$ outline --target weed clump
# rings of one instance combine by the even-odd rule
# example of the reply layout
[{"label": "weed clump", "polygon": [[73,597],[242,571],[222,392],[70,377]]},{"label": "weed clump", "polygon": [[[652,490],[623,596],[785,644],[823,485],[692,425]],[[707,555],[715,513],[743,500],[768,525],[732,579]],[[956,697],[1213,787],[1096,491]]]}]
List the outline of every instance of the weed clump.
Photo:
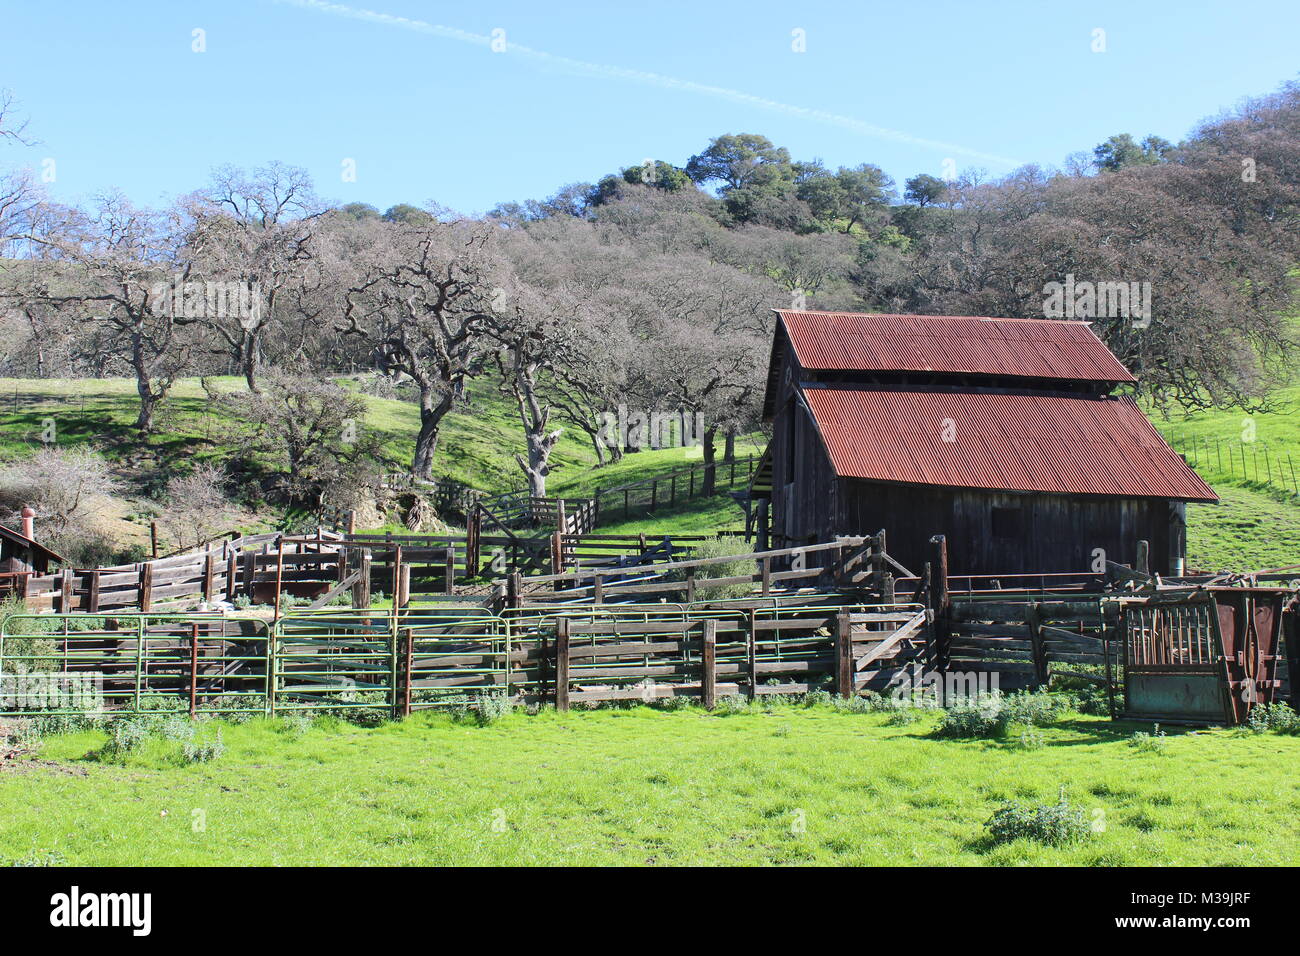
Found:
[{"label": "weed clump", "polygon": [[1009,722],[1000,694],[981,694],[966,702],[951,707],[946,710],[934,732],[936,736],[947,738],[990,738],[1003,736]]},{"label": "weed clump", "polygon": [[985,829],[993,843],[998,844],[1011,842],[1023,838],[1049,846],[1060,847],[1077,843],[1090,836],[1091,830],[1084,809],[1071,805],[1062,790],[1056,804],[1031,806],[1014,801],[1005,803],[997,809],[985,824]]},{"label": "weed clump", "polygon": [[1271,732],[1289,735],[1300,735],[1300,717],[1293,708],[1283,701],[1269,704],[1253,707],[1248,717],[1247,726],[1253,733],[1262,733]]},{"label": "weed clump", "polygon": [[1141,752],[1159,753],[1164,751],[1166,743],[1166,734],[1160,729],[1159,724],[1155,724],[1151,733],[1140,731],[1134,732],[1130,737],[1128,742],[1130,746]]}]

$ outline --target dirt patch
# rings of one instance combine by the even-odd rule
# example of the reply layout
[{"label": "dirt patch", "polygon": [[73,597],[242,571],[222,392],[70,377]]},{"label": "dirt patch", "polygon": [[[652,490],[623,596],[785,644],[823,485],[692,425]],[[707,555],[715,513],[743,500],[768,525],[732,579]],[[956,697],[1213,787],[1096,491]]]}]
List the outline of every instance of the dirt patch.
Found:
[{"label": "dirt patch", "polygon": [[88,775],[88,771],[84,768],[53,761],[34,758],[9,759],[0,756],[0,776],[11,775],[20,775],[43,771],[61,775],[83,777]]}]

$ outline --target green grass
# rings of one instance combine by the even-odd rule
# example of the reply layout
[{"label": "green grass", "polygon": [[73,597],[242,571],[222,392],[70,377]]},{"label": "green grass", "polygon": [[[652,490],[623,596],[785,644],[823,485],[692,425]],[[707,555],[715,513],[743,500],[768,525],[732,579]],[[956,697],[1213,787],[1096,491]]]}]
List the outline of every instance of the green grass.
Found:
[{"label": "green grass", "polygon": [[[42,758],[56,765],[0,772],[0,860],[49,855],[73,865],[592,864],[1293,865],[1300,861],[1300,784],[1289,769],[1300,756],[1300,738],[1221,731],[1170,734],[1163,753],[1146,753],[1127,745],[1132,726],[1072,715],[1043,730],[1044,746],[1025,750],[1010,741],[960,741],[929,738],[933,717],[902,727],[888,726],[882,714],[850,714],[821,707],[780,706],[771,711],[716,717],[694,709],[669,713],[646,708],[509,717],[483,728],[428,714],[371,730],[333,724],[294,738],[264,719],[222,729],[227,752],[212,764],[178,765],[162,746],[150,746],[114,766],[84,757],[106,739],[98,731],[50,738]],[[1003,801],[1055,803],[1060,788],[1105,828],[1078,845],[1058,850],[1023,841],[993,847],[982,825]]]},{"label": "green grass", "polygon": [[1190,505],[1188,516],[1188,566],[1215,571],[1249,571],[1300,564],[1300,506],[1280,498],[1274,493],[1219,482],[1215,487],[1221,498],[1220,505]]}]

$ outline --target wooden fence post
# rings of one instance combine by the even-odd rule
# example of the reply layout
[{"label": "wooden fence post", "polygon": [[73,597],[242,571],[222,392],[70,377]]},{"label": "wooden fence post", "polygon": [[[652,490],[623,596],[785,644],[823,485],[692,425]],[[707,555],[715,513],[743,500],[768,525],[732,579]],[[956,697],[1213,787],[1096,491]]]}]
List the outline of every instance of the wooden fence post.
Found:
[{"label": "wooden fence post", "polygon": [[707,710],[712,710],[716,703],[716,635],[717,623],[716,619],[706,619],[703,623],[701,663],[702,670],[701,694],[703,707]]},{"label": "wooden fence post", "polygon": [[153,564],[145,561],[141,566],[139,589],[140,607],[142,612],[150,611],[152,604],[153,570]]},{"label": "wooden fence post", "polygon": [[770,592],[771,586],[771,561],[770,557],[765,557],[760,560],[761,588],[761,594],[766,595]]},{"label": "wooden fence post", "polygon": [[522,574],[517,571],[513,571],[507,576],[506,597],[506,607],[516,609],[521,606]]},{"label": "wooden fence post", "polygon": [[1029,629],[1032,657],[1034,669],[1034,687],[1037,689],[1045,686],[1049,680],[1047,659],[1041,632],[1040,614],[1036,603],[1031,603],[1026,606],[1025,613],[1025,619]]},{"label": "wooden fence post", "polygon": [[1149,540],[1142,539],[1137,541],[1137,550],[1135,570],[1143,574],[1150,575],[1150,562],[1149,557],[1150,549]]},{"label": "wooden fence post", "polygon": [[281,615],[281,595],[283,584],[284,554],[284,536],[282,532],[277,538],[277,554],[275,588],[273,622],[278,621]]},{"label": "wooden fence post", "polygon": [[836,687],[837,695],[844,698],[852,697],[855,690],[854,686],[855,678],[852,645],[851,617],[847,611],[840,611],[836,616],[836,624],[834,644]]},{"label": "wooden fence post", "polygon": [[402,545],[398,544],[393,548],[391,568],[391,593],[394,609],[401,608],[400,598],[403,561],[403,552]]},{"label": "wooden fence post", "polygon": [[950,620],[949,573],[946,540],[944,535],[935,535],[930,539],[931,549],[931,589],[930,604],[934,614],[934,635],[935,645],[933,658],[936,669],[946,670],[948,665],[950,636],[949,624]]},{"label": "wooden fence post", "polygon": [[211,552],[207,552],[204,561],[203,584],[203,588],[202,592],[204,601],[208,602],[212,600],[215,586],[215,557]]},{"label": "wooden fence post", "polygon": [[101,579],[100,581],[101,571],[96,570],[91,572],[89,587],[88,606],[88,611],[92,613],[99,611]]},{"label": "wooden fence post", "polygon": [[65,568],[62,575],[60,612],[66,614],[75,609],[75,579],[73,569]]},{"label": "wooden fence post", "polygon": [[466,560],[467,574],[471,577],[477,577],[481,567],[481,544],[482,512],[481,507],[476,501],[467,525],[466,548]]},{"label": "wooden fence post", "polygon": [[372,554],[369,548],[361,550],[359,556],[359,578],[353,586],[353,608],[369,609],[371,602],[372,576]]},{"label": "wooden fence post", "polygon": [[564,549],[563,532],[557,529],[552,535],[551,545],[552,573],[557,574],[563,574],[565,570],[563,553]]},{"label": "wooden fence post", "polygon": [[344,534],[348,536],[354,535],[356,530],[356,513],[355,509],[350,509],[345,513]]},{"label": "wooden fence post", "polygon": [[453,544],[446,549],[445,572],[446,582],[445,593],[450,594],[455,594],[455,549]]},{"label": "wooden fence post", "polygon": [[593,578],[593,600],[595,604],[604,604],[603,585],[603,576],[599,574],[595,574]]},{"label": "wooden fence post", "polygon": [[569,658],[570,636],[570,620],[566,617],[555,618],[555,630],[556,634],[555,681],[554,693],[556,710],[560,712],[567,712],[569,708]]},{"label": "wooden fence post", "polygon": [[232,547],[228,552],[226,564],[226,583],[225,592],[227,601],[232,603],[236,596],[238,585],[238,554]]}]

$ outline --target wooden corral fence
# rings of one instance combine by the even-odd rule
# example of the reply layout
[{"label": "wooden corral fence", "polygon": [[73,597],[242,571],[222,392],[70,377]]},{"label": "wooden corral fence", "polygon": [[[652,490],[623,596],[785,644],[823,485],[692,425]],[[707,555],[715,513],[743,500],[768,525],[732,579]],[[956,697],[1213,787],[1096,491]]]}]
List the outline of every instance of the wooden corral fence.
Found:
[{"label": "wooden corral fence", "polygon": [[[590,565],[561,573],[536,575],[527,578],[515,573],[504,579],[506,608],[515,608],[531,604],[618,603],[666,599],[694,602],[699,594],[726,587],[748,587],[760,594],[832,587],[869,590],[882,603],[894,603],[896,591],[892,569],[907,571],[886,555],[883,532],[871,537],[844,536],[833,542],[721,557],[601,566]],[[743,573],[711,577],[711,570],[730,563],[747,566]]]},{"label": "wooden corral fence", "polygon": [[29,609],[66,612],[143,611],[186,607],[198,601],[232,600],[242,593],[269,602],[280,592],[311,594],[338,574],[337,535],[321,530],[314,536],[291,536],[275,533],[252,535],[209,544],[194,552],[125,565],[86,570],[66,569],[51,574],[27,576],[17,592]]},{"label": "wooden corral fence", "polygon": [[596,490],[593,498],[597,515],[617,515],[625,519],[638,514],[653,514],[662,509],[671,509],[681,502],[703,495],[707,486],[706,471],[712,468],[714,483],[713,493],[748,486],[760,459],[754,456],[714,462],[711,466],[706,466],[702,461],[652,478]]},{"label": "wooden corral fence", "polygon": [[[470,704],[486,696],[568,707],[606,701],[688,696],[711,708],[720,695],[800,694],[819,689],[845,696],[888,689],[891,680],[913,661],[929,662],[932,643],[931,614],[925,607],[766,600],[629,608],[533,609],[503,616],[460,610],[439,614],[345,610],[291,614],[277,623],[197,615],[166,619],[144,614],[82,631],[76,615],[13,617],[0,629],[0,674],[46,674],[65,682],[93,678],[102,707],[123,711],[166,709],[166,700],[192,713],[277,712],[316,709],[372,709],[400,716],[421,708]],[[12,713],[78,712],[85,706],[26,706],[22,693],[0,688],[0,708]]]}]

